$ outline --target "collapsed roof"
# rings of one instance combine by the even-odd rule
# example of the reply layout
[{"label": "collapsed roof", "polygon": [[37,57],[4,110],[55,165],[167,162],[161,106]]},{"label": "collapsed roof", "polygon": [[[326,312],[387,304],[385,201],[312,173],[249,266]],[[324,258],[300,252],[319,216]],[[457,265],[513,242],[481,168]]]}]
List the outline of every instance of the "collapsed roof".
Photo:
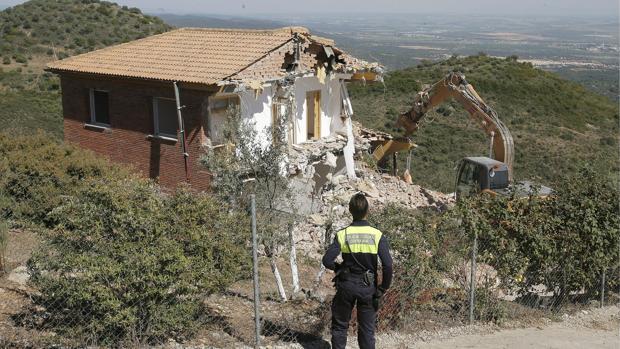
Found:
[{"label": "collapsed roof", "polygon": [[224,84],[233,82],[252,81],[264,82],[278,80],[291,74],[312,74],[322,78],[332,72],[351,73],[353,79],[380,79],[382,72],[381,66],[375,63],[369,63],[351,56],[334,46],[334,41],[313,35],[304,27],[285,27],[271,30],[183,28],[53,62],[48,64],[47,70],[59,73],[70,72],[165,81],[173,81],[205,85]]}]

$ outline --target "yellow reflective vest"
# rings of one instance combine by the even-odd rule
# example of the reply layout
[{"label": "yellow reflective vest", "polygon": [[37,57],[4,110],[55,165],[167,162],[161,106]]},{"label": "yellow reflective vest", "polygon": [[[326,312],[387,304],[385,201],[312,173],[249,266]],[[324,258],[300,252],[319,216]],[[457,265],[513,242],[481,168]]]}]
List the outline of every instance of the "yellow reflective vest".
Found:
[{"label": "yellow reflective vest", "polygon": [[336,236],[342,253],[361,253],[378,254],[379,244],[382,235],[381,231],[370,226],[350,226],[345,229],[339,231]]}]

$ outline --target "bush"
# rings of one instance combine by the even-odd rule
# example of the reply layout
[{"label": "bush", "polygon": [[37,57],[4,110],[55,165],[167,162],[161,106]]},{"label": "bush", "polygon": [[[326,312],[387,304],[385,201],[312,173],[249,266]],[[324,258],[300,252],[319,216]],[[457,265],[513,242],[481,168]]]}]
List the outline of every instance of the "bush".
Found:
[{"label": "bush", "polygon": [[62,203],[62,197],[76,193],[87,179],[94,178],[105,178],[109,180],[121,179],[130,177],[130,172],[99,157],[88,151],[79,149],[69,145],[60,144],[52,140],[50,135],[41,132],[33,135],[22,135],[16,136],[5,133],[0,133],[0,195],[5,195],[10,202],[0,213],[5,217],[17,220],[25,221],[50,227],[55,224],[54,219],[48,215],[53,209]]},{"label": "bush", "polygon": [[17,63],[21,63],[23,64],[28,62],[28,58],[26,56],[19,54],[18,54],[14,56],[15,60]]},{"label": "bush", "polygon": [[478,232],[480,259],[495,268],[504,286],[515,290],[524,296],[529,295],[533,286],[544,285],[548,291],[554,294],[554,305],[568,300],[570,294],[578,294],[584,289],[589,297],[598,294],[602,272],[616,269],[620,263],[617,247],[620,243],[620,221],[617,202],[618,192],[609,176],[585,167],[576,175],[565,178],[556,184],[554,195],[547,198],[533,197],[526,199],[481,196],[458,203],[465,230],[471,234]]},{"label": "bush", "polygon": [[33,283],[42,293],[34,302],[45,308],[49,316],[44,324],[63,334],[92,339],[97,343],[119,345],[131,343],[158,343],[170,338],[180,340],[190,336],[205,319],[204,296],[220,291],[238,279],[249,276],[250,264],[246,244],[249,226],[244,215],[231,214],[226,206],[205,195],[201,195],[182,190],[169,197],[162,195],[154,184],[146,180],[129,179],[122,181],[91,181],[50,214],[58,227],[46,235],[42,246],[29,262]]},{"label": "bush", "polygon": [[[398,205],[390,204],[379,212],[373,212],[370,216],[371,224],[381,230],[388,238],[395,261],[394,284],[386,296],[380,317],[380,327],[385,328],[393,328],[416,309],[424,307],[419,301],[420,297],[425,298],[429,292],[443,288],[441,280],[454,271],[456,265],[465,259],[463,252],[467,245],[458,240],[460,236],[443,232],[451,231],[448,226],[454,226],[455,222],[447,215],[440,215],[435,211],[428,209],[411,210]],[[465,302],[464,294],[452,295],[450,300],[444,300],[446,305],[450,302]],[[452,311],[448,305],[443,311]],[[446,313],[446,318],[455,315]]]}]

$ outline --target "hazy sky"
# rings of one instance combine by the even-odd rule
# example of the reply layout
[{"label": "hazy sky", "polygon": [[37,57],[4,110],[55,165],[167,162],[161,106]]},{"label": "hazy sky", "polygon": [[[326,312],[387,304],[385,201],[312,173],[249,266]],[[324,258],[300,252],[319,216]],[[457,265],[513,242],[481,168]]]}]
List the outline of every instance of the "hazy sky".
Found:
[{"label": "hazy sky", "polygon": [[[298,13],[311,12],[315,13],[338,12],[360,12],[367,13],[394,12],[401,13],[405,12],[412,13],[420,12],[465,14],[542,15],[546,16],[551,15],[594,15],[619,16],[618,0],[423,0],[377,0],[373,1],[365,0],[173,0],[119,0],[115,2],[125,5],[138,7],[148,12],[161,12],[161,9],[171,13],[228,14],[244,15],[278,13]],[[0,0],[0,5],[14,5],[25,1],[13,0]]]}]

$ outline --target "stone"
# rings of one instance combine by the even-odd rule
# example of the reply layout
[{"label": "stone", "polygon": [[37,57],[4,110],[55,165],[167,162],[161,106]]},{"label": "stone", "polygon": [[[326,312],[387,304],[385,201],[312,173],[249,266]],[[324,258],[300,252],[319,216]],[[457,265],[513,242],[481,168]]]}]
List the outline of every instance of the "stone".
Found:
[{"label": "stone", "polygon": [[325,159],[324,164],[327,165],[332,168],[336,168],[337,166],[337,158],[333,153],[329,152],[328,151],[325,155]]},{"label": "stone", "polygon": [[372,182],[366,181],[362,181],[364,182],[359,183],[357,188],[359,191],[364,192],[366,196],[373,198],[377,198],[381,196],[379,192]]},{"label": "stone", "polygon": [[26,285],[30,277],[28,273],[27,268],[26,266],[18,266],[10,272],[8,276],[7,275],[7,280],[16,283],[20,285]]},{"label": "stone", "polygon": [[309,222],[315,225],[319,226],[323,226],[326,222],[326,221],[325,217],[318,213],[316,213],[309,216]]}]

